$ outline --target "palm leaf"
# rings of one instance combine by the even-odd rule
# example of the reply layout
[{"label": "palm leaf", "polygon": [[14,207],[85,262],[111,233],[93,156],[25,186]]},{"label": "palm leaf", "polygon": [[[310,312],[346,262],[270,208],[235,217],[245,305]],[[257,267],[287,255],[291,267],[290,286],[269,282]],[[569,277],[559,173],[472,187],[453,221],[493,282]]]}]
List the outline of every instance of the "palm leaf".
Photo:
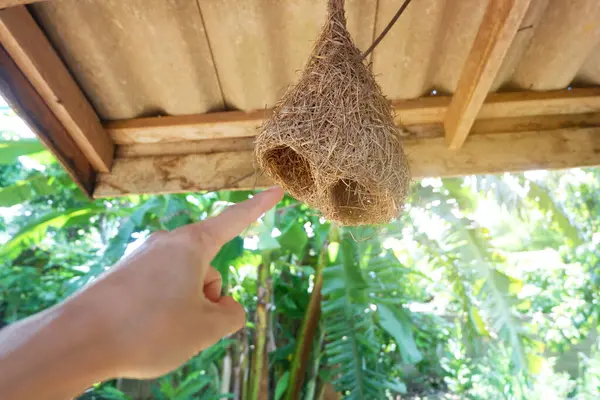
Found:
[{"label": "palm leaf", "polygon": [[55,179],[37,175],[25,180],[19,181],[12,185],[5,188],[0,189],[0,207],[10,207],[14,205],[20,204],[30,200],[36,196],[48,195],[57,191],[58,185],[54,184]]},{"label": "palm leaf", "polygon": [[529,181],[529,188],[528,197],[532,200],[537,200],[537,204],[540,209],[550,214],[553,222],[557,227],[565,235],[572,246],[578,246],[583,242],[578,228],[572,223],[566,214],[552,197],[547,189],[540,185],[532,181]]},{"label": "palm leaf", "polygon": [[4,245],[0,251],[0,256],[6,258],[11,259],[17,256],[24,247],[29,247],[37,245],[43,238],[46,233],[47,229],[51,227],[58,228],[65,226],[71,219],[86,216],[90,217],[106,210],[102,207],[91,205],[87,205],[80,208],[75,208],[64,211],[56,211],[48,213],[34,221],[26,225],[18,232]]},{"label": "palm leaf", "polygon": [[[524,211],[528,208],[524,201],[533,202],[542,211],[551,218],[552,223],[565,235],[570,245],[575,246],[580,245],[582,241],[581,235],[578,227],[573,224],[568,216],[553,197],[549,189],[539,184],[532,180],[528,180],[521,176],[517,176],[511,175],[507,177],[492,175],[481,176],[473,177],[476,190],[489,195],[493,196],[497,203],[506,207],[507,211],[513,211],[525,218]],[[519,184],[523,192],[527,191],[525,195],[519,194],[514,185]],[[512,186],[509,183],[510,178],[515,181]],[[455,195],[455,191],[450,192]]]},{"label": "palm leaf", "polygon": [[45,151],[44,146],[36,139],[22,139],[18,140],[0,140],[0,164],[11,164],[17,160],[20,156],[38,153]]},{"label": "palm leaf", "polygon": [[[517,370],[528,370],[527,360],[528,354],[523,342],[526,335],[519,319],[515,317],[516,296],[519,285],[513,285],[515,280],[500,272],[497,267],[502,261],[501,255],[491,246],[487,230],[477,226],[476,222],[466,216],[464,206],[469,210],[472,203],[467,187],[446,184],[439,190],[425,188],[421,190],[428,202],[437,201],[439,206],[431,209],[447,224],[445,234],[435,240],[440,256],[448,261],[439,263],[448,270],[447,275],[452,278],[454,293],[462,302],[464,338],[468,340],[472,337],[487,336],[491,331],[512,348],[512,366]],[[486,319],[482,317],[471,296],[476,295],[481,302]],[[452,198],[458,209],[452,207]],[[484,320],[488,324],[481,324]]]},{"label": "palm leaf", "polygon": [[375,261],[374,266],[379,272],[369,271],[367,264],[362,271],[359,261],[364,259],[364,253],[359,257],[359,244],[346,234],[340,244],[337,263],[326,267],[323,272],[323,294],[324,298],[322,309],[326,340],[325,353],[327,357],[327,363],[333,371],[333,382],[337,391],[345,394],[347,399],[376,399],[385,397],[385,389],[404,391],[404,385],[400,382],[394,381],[378,371],[380,365],[377,361],[381,344],[376,334],[379,327],[375,313],[370,308],[371,303],[379,304],[386,300],[391,300],[391,290],[397,291],[399,287],[392,284],[381,290],[381,282],[390,282],[385,276],[383,267]]}]

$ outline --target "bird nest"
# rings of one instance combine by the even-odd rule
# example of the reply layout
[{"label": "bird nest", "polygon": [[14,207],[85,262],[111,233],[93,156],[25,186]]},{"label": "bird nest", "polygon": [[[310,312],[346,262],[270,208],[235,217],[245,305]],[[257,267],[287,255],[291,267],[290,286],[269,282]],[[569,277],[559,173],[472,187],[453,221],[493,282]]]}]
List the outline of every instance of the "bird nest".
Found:
[{"label": "bird nest", "polygon": [[328,0],[329,16],[297,85],[289,90],[276,106],[272,115],[263,125],[256,143],[256,159],[267,175],[298,199],[317,209],[327,218],[343,225],[379,224],[388,222],[399,214],[406,198],[411,178],[398,129],[394,122],[391,108],[347,30],[343,0]]}]

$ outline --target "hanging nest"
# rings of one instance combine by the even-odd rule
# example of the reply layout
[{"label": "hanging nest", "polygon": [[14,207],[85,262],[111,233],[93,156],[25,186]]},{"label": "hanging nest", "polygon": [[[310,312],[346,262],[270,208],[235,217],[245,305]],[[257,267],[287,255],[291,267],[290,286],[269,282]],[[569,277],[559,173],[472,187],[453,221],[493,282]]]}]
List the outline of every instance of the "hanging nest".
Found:
[{"label": "hanging nest", "polygon": [[328,6],[329,16],[298,84],[287,92],[277,105],[270,119],[265,122],[256,143],[256,158],[267,175],[296,198],[321,211],[324,217],[344,225],[380,224],[388,222],[399,214],[409,189],[410,175],[398,130],[394,123],[390,105],[383,95],[368,66],[363,63],[360,50],[356,47],[347,31],[343,0],[329,0]]}]

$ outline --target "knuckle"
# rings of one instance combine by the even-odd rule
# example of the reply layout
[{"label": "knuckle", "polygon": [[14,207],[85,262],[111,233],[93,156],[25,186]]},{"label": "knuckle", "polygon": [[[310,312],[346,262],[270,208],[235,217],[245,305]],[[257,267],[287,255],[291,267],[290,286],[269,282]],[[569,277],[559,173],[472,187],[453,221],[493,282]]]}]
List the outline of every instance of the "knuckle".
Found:
[{"label": "knuckle", "polygon": [[182,230],[175,233],[177,237],[178,241],[180,241],[182,245],[193,248],[193,249],[214,247],[217,243],[214,237],[207,229],[203,228],[195,227],[195,229]]},{"label": "knuckle", "polygon": [[217,241],[214,234],[210,230],[204,227],[192,230],[191,235],[187,236],[195,242],[193,243],[200,244],[206,247],[213,246],[217,246]]}]

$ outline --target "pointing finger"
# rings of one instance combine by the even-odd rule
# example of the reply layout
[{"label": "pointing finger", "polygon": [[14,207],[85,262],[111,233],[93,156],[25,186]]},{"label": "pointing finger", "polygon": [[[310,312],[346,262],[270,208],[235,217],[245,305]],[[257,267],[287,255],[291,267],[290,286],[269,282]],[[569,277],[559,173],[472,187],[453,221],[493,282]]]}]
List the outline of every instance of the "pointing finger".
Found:
[{"label": "pointing finger", "polygon": [[189,229],[200,229],[206,234],[210,235],[217,245],[221,246],[234,238],[242,232],[268,210],[272,208],[283,198],[284,192],[280,187],[274,187],[257,194],[253,198],[229,207],[217,216],[196,224],[189,225]]}]

